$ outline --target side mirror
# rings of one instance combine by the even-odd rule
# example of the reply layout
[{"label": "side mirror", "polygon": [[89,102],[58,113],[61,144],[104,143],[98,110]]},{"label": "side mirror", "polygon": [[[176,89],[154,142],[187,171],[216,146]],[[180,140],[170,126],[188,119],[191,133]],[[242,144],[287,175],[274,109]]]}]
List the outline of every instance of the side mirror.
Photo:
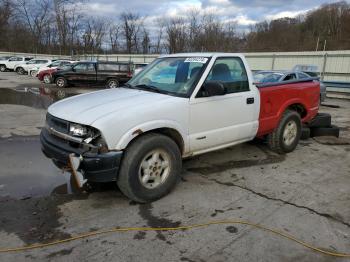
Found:
[{"label": "side mirror", "polygon": [[226,88],[224,86],[221,82],[217,81],[206,81],[203,85],[201,89],[201,92],[200,96],[202,97],[221,96],[226,94],[227,92]]}]

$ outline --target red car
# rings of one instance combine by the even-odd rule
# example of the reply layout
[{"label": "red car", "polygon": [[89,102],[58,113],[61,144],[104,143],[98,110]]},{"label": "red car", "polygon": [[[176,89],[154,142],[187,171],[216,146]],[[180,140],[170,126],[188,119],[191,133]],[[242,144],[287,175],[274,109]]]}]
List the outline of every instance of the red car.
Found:
[{"label": "red car", "polygon": [[40,69],[37,75],[37,76],[40,81],[42,81],[47,84],[51,83],[51,79],[52,73],[53,73],[64,68],[71,65],[76,62],[74,61],[62,60],[58,60],[56,61],[44,68]]}]

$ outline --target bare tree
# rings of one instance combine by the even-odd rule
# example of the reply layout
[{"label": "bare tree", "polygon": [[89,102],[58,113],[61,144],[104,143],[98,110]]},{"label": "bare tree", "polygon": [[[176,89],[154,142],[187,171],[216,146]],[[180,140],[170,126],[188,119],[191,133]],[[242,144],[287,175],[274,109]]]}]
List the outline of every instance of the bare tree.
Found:
[{"label": "bare tree", "polygon": [[112,24],[109,28],[109,39],[112,53],[113,52],[119,52],[119,43],[120,33],[121,29],[119,24]]},{"label": "bare tree", "polygon": [[8,35],[9,31],[8,28],[10,23],[10,19],[12,15],[13,11],[13,8],[12,1],[8,0],[1,0],[0,3],[0,35],[2,36],[0,39],[0,44],[1,48],[4,48],[9,46],[6,40],[9,36]]},{"label": "bare tree", "polygon": [[138,34],[139,34],[142,23],[142,21],[140,16],[141,15],[130,12],[123,12],[120,17],[122,22],[121,26],[122,34],[124,37],[126,45],[126,51],[131,54],[137,52],[139,47]]},{"label": "bare tree", "polygon": [[177,18],[172,18],[168,20],[166,27],[166,33],[167,49],[169,53],[183,52],[186,51],[186,44],[187,36],[186,32],[187,28],[186,29],[186,24],[183,18],[179,17],[175,17]]},{"label": "bare tree", "polygon": [[158,54],[162,52],[163,47],[164,29],[166,25],[166,20],[163,18],[157,18],[155,22],[156,28],[157,26],[156,40],[155,45],[154,52]]},{"label": "bare tree", "polygon": [[86,21],[84,33],[83,35],[84,47],[87,50],[91,50],[92,54],[95,51],[101,51],[102,43],[102,41],[105,35],[106,31],[106,24],[102,19],[94,18],[90,18]]},{"label": "bare tree", "polygon": [[149,53],[151,47],[151,43],[149,35],[149,33],[145,27],[143,27],[143,33],[142,46],[143,54],[145,54]]}]

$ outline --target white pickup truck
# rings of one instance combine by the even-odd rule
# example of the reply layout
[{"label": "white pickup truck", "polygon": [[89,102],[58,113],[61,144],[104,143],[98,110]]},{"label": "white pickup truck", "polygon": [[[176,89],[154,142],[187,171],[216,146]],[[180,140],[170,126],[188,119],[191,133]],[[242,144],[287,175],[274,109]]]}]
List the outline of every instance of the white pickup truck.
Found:
[{"label": "white pickup truck", "polygon": [[266,137],[271,148],[279,153],[291,152],[297,146],[300,136],[302,123],[308,122],[317,115],[319,103],[319,82],[313,78],[257,86],[253,84],[252,74],[244,57],[239,54],[217,53],[169,54],[158,58],[132,79],[123,87],[84,94],[62,100],[50,106],[48,110],[46,126],[41,133],[42,151],[60,167],[70,165],[79,181],[90,181],[97,182],[116,181],[121,191],[130,198],[138,202],[152,201],[166,195],[175,185],[181,174],[181,163],[183,158],[231,146],[251,140],[257,137]]},{"label": "white pickup truck", "polygon": [[32,59],[32,57],[17,57],[16,56],[9,58],[10,59],[4,61],[0,61],[0,71],[2,72],[6,72],[4,71],[9,70],[13,71],[15,66],[19,64],[24,64]]}]

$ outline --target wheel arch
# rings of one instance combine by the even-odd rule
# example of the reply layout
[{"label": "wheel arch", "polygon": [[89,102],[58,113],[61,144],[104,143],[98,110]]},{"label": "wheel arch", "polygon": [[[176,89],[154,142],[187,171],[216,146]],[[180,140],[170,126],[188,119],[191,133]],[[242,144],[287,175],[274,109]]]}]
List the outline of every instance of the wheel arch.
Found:
[{"label": "wheel arch", "polygon": [[303,119],[308,116],[308,111],[306,106],[303,102],[298,99],[293,100],[287,102],[287,103],[282,106],[280,110],[278,115],[279,115],[278,119],[280,120],[285,111],[288,110],[296,111],[300,116],[301,119]]},{"label": "wheel arch", "polygon": [[184,138],[185,136],[183,131],[180,131],[180,128],[179,128],[173,124],[168,123],[167,125],[158,125],[154,123],[150,124],[133,128],[123,135],[116,146],[116,150],[123,150],[127,148],[132,142],[146,134],[152,133],[156,133],[161,134],[167,136],[173,140],[178,146],[182,155],[186,152],[187,148],[187,144]]},{"label": "wheel arch", "polygon": [[301,103],[295,103],[290,105],[286,108],[289,110],[295,111],[299,114],[301,119],[305,118],[306,117],[308,113],[306,107]]}]

